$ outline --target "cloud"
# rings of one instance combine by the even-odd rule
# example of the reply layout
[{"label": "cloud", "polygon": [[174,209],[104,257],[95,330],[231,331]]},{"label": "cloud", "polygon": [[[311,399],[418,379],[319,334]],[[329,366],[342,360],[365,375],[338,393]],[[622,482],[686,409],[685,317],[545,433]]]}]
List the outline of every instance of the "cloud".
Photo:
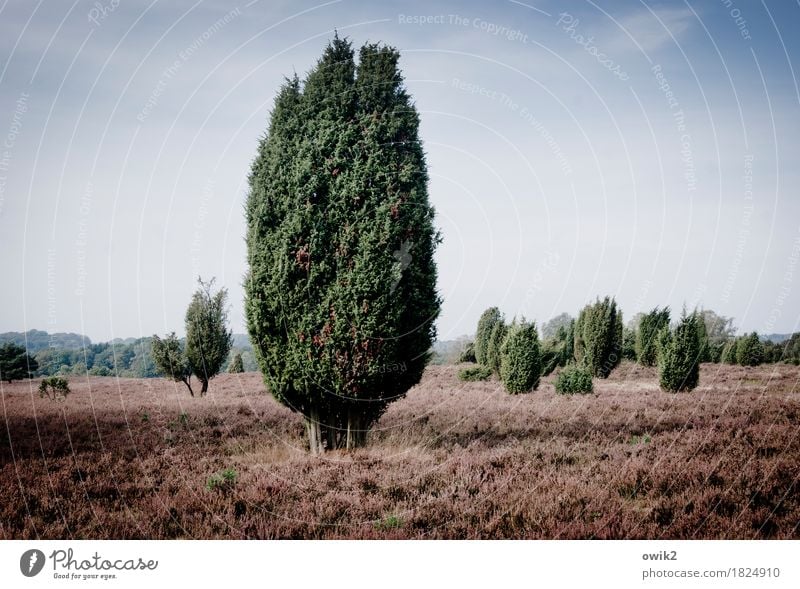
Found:
[{"label": "cloud", "polygon": [[692,22],[695,17],[691,9],[672,9],[640,10],[617,20],[618,26],[616,40],[612,42],[617,50],[641,50],[650,53],[674,42],[679,42],[684,35],[692,27]]}]

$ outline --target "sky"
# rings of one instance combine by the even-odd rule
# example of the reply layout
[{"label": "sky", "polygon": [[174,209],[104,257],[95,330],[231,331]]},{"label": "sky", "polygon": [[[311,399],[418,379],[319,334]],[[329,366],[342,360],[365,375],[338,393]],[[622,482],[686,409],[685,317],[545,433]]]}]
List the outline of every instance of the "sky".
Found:
[{"label": "sky", "polygon": [[440,340],[472,333],[483,309],[497,305],[509,319],[522,316],[540,323],[564,311],[573,315],[597,297],[614,296],[628,318],[657,306],[709,308],[734,319],[739,330],[786,333],[800,330],[800,201],[797,161],[800,133],[799,1],[549,1],[445,2],[148,0],[54,1],[0,0],[0,331],[46,330],[84,333],[94,341],[183,331],[183,316],[199,275],[229,290],[231,328],[245,333],[242,284],[246,268],[244,214],[248,172],[283,77],[307,73],[337,30],[356,46],[379,41],[399,48],[406,85],[421,115],[420,133],[429,165],[429,192],[443,240],[436,257],[443,308],[437,324]]}]

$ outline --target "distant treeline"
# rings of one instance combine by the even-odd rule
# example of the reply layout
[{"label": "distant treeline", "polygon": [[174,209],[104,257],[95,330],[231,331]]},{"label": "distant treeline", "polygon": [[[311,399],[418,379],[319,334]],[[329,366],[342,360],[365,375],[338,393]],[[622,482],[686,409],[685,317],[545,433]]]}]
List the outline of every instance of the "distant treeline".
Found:
[{"label": "distant treeline", "polygon": [[[0,334],[0,344],[10,342],[27,348],[28,353],[34,357],[38,365],[35,376],[76,375],[113,376],[139,378],[159,377],[151,355],[152,337],[120,339],[109,342],[93,344],[89,338],[80,334],[68,333],[49,334],[43,331],[32,330],[24,333],[12,332]],[[257,367],[248,337],[242,334],[234,334],[234,345],[227,361],[223,367],[223,371],[227,371],[227,365],[237,353],[241,353],[244,371],[256,371]]]}]

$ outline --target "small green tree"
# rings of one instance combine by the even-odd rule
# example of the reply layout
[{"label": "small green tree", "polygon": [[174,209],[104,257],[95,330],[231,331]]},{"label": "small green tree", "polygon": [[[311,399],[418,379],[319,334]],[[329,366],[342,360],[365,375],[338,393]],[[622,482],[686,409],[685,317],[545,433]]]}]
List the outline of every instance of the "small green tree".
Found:
[{"label": "small green tree", "polygon": [[648,313],[642,316],[636,336],[636,355],[639,363],[644,366],[655,366],[658,358],[658,338],[663,329],[669,326],[670,318],[670,312],[668,307],[661,309],[657,307]]},{"label": "small green tree", "polygon": [[157,371],[162,375],[177,382],[183,382],[189,390],[191,396],[195,396],[190,382],[191,378],[192,370],[180,341],[179,341],[174,332],[163,339],[154,334],[151,344],[151,355]]},{"label": "small green tree", "polygon": [[591,393],[593,389],[592,376],[589,370],[581,367],[573,363],[566,366],[558,372],[554,385],[556,392],[560,394]]},{"label": "small green tree", "polygon": [[35,358],[31,356],[27,353],[25,348],[14,343],[9,342],[0,346],[0,379],[10,382],[14,380],[30,379],[38,368],[38,364]]},{"label": "small green tree", "polygon": [[229,365],[228,370],[229,373],[243,373],[244,371],[242,356],[240,352],[237,352],[233,357]]},{"label": "small green tree", "polygon": [[684,311],[680,321],[673,333],[665,326],[659,336],[659,344],[660,352],[658,356],[659,375],[661,388],[672,392],[693,390],[697,386],[699,379],[699,357],[701,346],[697,326],[697,322],[702,319],[695,313],[687,315]]},{"label": "small green tree", "polygon": [[737,364],[737,356],[738,338],[731,338],[724,346],[721,355],[721,362],[733,365]]},{"label": "small green tree", "polygon": [[757,366],[764,362],[764,350],[757,332],[753,332],[738,339],[736,350],[736,359],[737,363],[743,366]]},{"label": "small green tree", "polygon": [[42,379],[39,388],[39,393],[42,398],[46,397],[53,401],[62,401],[66,400],[67,396],[70,392],[68,381],[64,378],[53,376]]},{"label": "small green tree", "polygon": [[476,363],[476,357],[475,353],[474,342],[468,342],[462,351],[459,357],[459,363]]},{"label": "small green tree", "polygon": [[486,357],[486,366],[492,370],[494,374],[499,375],[501,362],[501,349],[506,336],[508,332],[508,327],[502,318],[499,322],[495,323],[491,333],[487,344]]},{"label": "small green tree", "polygon": [[622,347],[623,331],[622,312],[618,310],[614,299],[606,296],[601,302],[598,298],[594,304],[587,305],[581,312],[575,324],[574,343],[574,352],[576,361],[582,366],[588,369],[595,377],[606,378],[622,359]]},{"label": "small green tree", "polygon": [[223,288],[212,294],[214,279],[205,282],[198,278],[199,287],[193,296],[186,313],[186,341],[185,354],[194,374],[201,382],[201,397],[206,394],[210,380],[219,373],[230,351],[232,344],[232,332],[227,329],[227,290]]},{"label": "small green tree", "polygon": [[535,323],[527,323],[524,319],[519,323],[514,322],[509,329],[501,348],[500,377],[508,392],[513,394],[524,393],[534,390],[538,387],[542,368],[541,364],[539,338]]},{"label": "small green tree", "polygon": [[636,346],[637,332],[629,327],[624,327],[623,332],[623,352],[622,354],[624,359],[632,361],[637,361]]},{"label": "small green tree", "polygon": [[483,312],[478,322],[474,344],[475,355],[477,363],[488,366],[488,351],[489,341],[493,330],[496,324],[502,321],[502,315],[497,307],[491,307]]}]

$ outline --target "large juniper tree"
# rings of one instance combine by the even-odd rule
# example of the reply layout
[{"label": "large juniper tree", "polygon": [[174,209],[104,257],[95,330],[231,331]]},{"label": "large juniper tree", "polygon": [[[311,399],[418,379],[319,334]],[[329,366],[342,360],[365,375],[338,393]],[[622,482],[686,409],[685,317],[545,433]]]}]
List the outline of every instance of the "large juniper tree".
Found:
[{"label": "large juniper tree", "polygon": [[366,432],[390,402],[402,396],[422,375],[435,334],[434,322],[440,310],[433,256],[438,237],[433,225],[434,212],[428,200],[426,163],[418,136],[419,116],[403,86],[396,49],[369,44],[361,48],[357,66],[350,42],[336,36],[302,84],[297,76],[285,82],[275,101],[266,136],[260,142],[250,177],[250,189],[246,209],[249,272],[245,284],[248,328],[266,385],[279,401],[305,416],[311,451],[364,444]]},{"label": "large juniper tree", "polygon": [[658,358],[658,338],[663,329],[669,326],[670,322],[670,311],[668,307],[661,309],[656,307],[648,313],[642,316],[636,336],[636,355],[639,363],[645,366],[655,366]]},{"label": "large juniper tree", "polygon": [[620,362],[622,358],[623,332],[622,311],[617,309],[616,303],[613,298],[605,297],[602,301],[598,300],[593,304],[588,305],[581,311],[575,324],[574,337],[574,350],[575,358],[581,365],[589,370],[594,377],[607,378],[610,373]]}]

